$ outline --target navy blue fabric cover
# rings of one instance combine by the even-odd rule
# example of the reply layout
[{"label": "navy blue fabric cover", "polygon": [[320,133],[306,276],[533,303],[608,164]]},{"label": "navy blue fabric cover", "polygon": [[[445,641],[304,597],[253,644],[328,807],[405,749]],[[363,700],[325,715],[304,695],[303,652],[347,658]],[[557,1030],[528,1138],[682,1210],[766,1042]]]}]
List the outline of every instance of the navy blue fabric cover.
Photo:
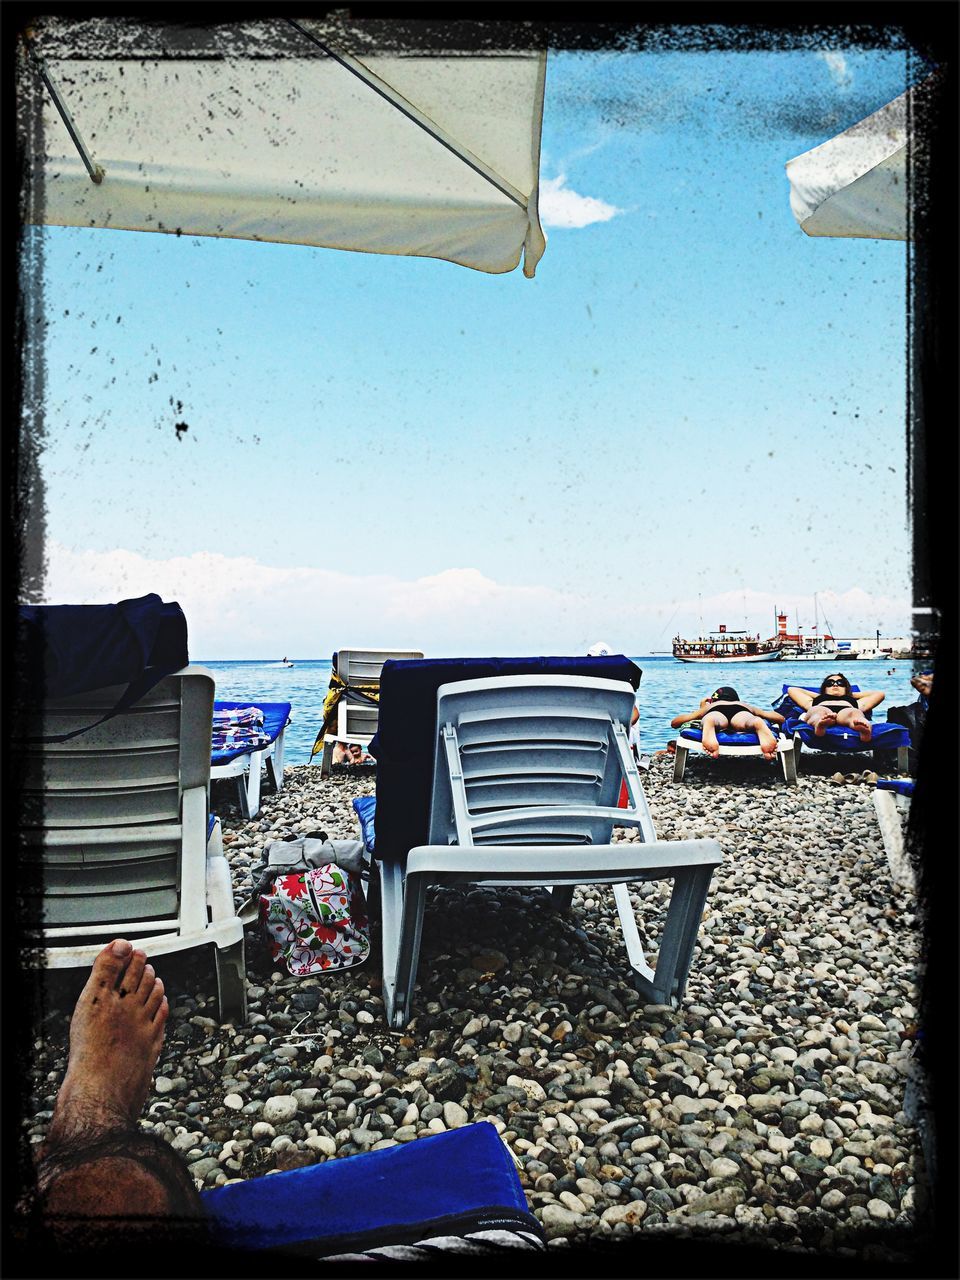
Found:
[{"label": "navy blue fabric cover", "polygon": [[29,673],[48,698],[64,697],[112,685],[127,684],[138,680],[148,671],[157,673],[148,688],[162,677],[187,665],[187,623],[178,603],[164,602],[154,594],[104,605],[19,606],[20,639]]},{"label": "navy blue fabric cover", "polygon": [[214,766],[224,765],[252,750],[261,750],[275,740],[289,721],[291,709],[290,702],[268,703],[253,700],[245,701],[215,701],[213,710],[239,710],[253,706],[262,711],[264,716],[263,728],[269,735],[269,742],[254,748],[240,748],[225,750],[212,750],[210,763]]},{"label": "navy blue fabric cover", "polygon": [[451,658],[447,659],[386,660],[381,674],[378,731],[368,749],[377,761],[377,857],[381,860],[403,860],[410,849],[426,842],[429,824],[434,752],[437,739],[436,713],[437,691],[444,683],[474,679],[518,675],[560,675],[596,677],[627,682],[636,690],[643,672],[623,654],[598,657]]},{"label": "navy blue fabric cover", "polygon": [[360,824],[364,846],[372,856],[375,851],[375,830],[376,796],[364,796],[353,799],[352,804]]},{"label": "navy blue fabric cover", "polygon": [[878,779],[876,786],[878,790],[884,790],[891,791],[906,797],[912,797],[914,792],[915,782],[911,779]]},{"label": "navy blue fabric cover", "polygon": [[209,841],[210,838],[217,820],[217,816],[212,813],[208,815],[208,821],[207,840]]},{"label": "navy blue fabric cover", "polygon": [[285,1248],[302,1252],[307,1244],[319,1252],[340,1252],[343,1248],[381,1245],[421,1237],[423,1226],[482,1214],[485,1226],[494,1227],[498,1215],[513,1220],[522,1214],[525,1226],[539,1234],[537,1223],[528,1213],[526,1199],[511,1158],[491,1124],[481,1122],[397,1146],[264,1177],[250,1179],[202,1192],[202,1202],[217,1245],[256,1250]]}]

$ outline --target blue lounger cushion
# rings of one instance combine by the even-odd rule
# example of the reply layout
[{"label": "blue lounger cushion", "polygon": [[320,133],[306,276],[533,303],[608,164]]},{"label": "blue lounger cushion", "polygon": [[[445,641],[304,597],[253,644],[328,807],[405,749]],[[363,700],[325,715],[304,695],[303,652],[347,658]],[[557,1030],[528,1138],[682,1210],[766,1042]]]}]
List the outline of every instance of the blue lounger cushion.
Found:
[{"label": "blue lounger cushion", "polygon": [[530,674],[584,676],[627,682],[636,690],[642,671],[623,654],[596,657],[452,658],[448,659],[386,660],[381,674],[378,731],[368,749],[377,761],[378,835],[376,857],[381,860],[402,861],[410,849],[426,843],[429,825],[434,752],[437,738],[436,714],[437,691],[442,684],[473,679]]},{"label": "blue lounger cushion", "polygon": [[[873,723],[871,741],[863,743],[856,732],[843,726],[829,726],[823,736],[818,737],[806,721],[800,719],[801,708],[789,696],[787,691],[790,686],[784,684],[781,695],[774,704],[774,708],[786,717],[781,731],[790,736],[798,736],[804,747],[820,750],[840,752],[870,751],[876,749],[894,749],[910,745],[909,731],[902,726],[886,721]],[[814,694],[819,694],[819,686],[793,686],[803,688]],[[860,692],[860,686],[851,683],[852,693]],[[871,720],[871,711],[864,713]]]},{"label": "blue lounger cushion", "polygon": [[[759,747],[759,740],[755,731],[736,732],[720,729],[716,732],[719,746],[742,747]],[[679,737],[689,741],[702,742],[702,730],[697,728],[680,728]],[[775,737],[779,732],[779,725],[768,724]]]},{"label": "blue lounger cushion", "polygon": [[290,719],[291,706],[290,702],[270,703],[253,700],[245,701],[215,701],[213,710],[240,710],[253,706],[262,711],[264,716],[263,730],[269,735],[267,742],[255,748],[243,747],[211,751],[211,762],[212,766],[220,766],[228,763],[252,750],[261,750],[266,746],[275,741]]},{"label": "blue lounger cushion", "polygon": [[872,726],[872,738],[867,742],[861,742],[858,734],[852,729],[834,725],[827,728],[823,736],[818,737],[811,726],[797,717],[789,717],[783,727],[785,733],[798,736],[805,748],[820,750],[842,752],[871,751],[875,749],[895,749],[910,745],[909,731],[903,726],[887,722],[874,722]]},{"label": "blue lounger cushion", "polygon": [[913,797],[915,782],[911,779],[878,779],[876,785],[877,790],[881,790],[890,791],[908,798]]},{"label": "blue lounger cushion", "polygon": [[361,796],[353,799],[352,804],[361,827],[362,839],[366,850],[372,857],[375,852],[375,828],[376,796]]},{"label": "blue lounger cushion", "polygon": [[232,1248],[256,1250],[280,1249],[317,1256],[416,1241],[427,1235],[450,1235],[479,1230],[522,1230],[543,1241],[541,1228],[530,1212],[513,1162],[492,1124],[479,1122],[412,1142],[273,1175],[241,1181],[203,1192],[202,1200],[215,1243]]},{"label": "blue lounger cushion", "polygon": [[208,817],[207,840],[209,841],[214,829],[216,823],[218,819],[216,815],[211,813]]}]

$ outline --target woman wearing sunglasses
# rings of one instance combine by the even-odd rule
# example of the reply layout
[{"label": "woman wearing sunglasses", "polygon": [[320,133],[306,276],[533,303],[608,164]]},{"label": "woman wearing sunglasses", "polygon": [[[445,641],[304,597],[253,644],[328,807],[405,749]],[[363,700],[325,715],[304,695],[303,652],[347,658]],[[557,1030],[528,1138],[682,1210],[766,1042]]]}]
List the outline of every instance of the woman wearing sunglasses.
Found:
[{"label": "woman wearing sunglasses", "polygon": [[788,694],[798,706],[804,709],[799,718],[813,727],[815,736],[822,737],[830,726],[839,725],[853,729],[858,733],[861,742],[870,742],[872,735],[872,726],[865,713],[883,701],[885,694],[878,691],[866,691],[854,693],[847,678],[841,674],[827,676],[822,682],[819,694],[815,695],[800,687],[788,687]]}]

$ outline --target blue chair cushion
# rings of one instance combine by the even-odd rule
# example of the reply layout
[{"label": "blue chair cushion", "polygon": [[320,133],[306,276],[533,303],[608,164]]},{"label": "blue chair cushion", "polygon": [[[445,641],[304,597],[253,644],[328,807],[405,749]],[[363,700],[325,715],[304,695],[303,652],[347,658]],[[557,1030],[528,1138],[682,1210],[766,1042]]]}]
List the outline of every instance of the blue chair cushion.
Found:
[{"label": "blue chair cushion", "polygon": [[[264,729],[269,735],[268,742],[254,749],[260,750],[275,741],[290,719],[291,706],[290,702],[268,703],[251,700],[245,701],[215,701],[213,710],[239,710],[254,706],[264,713]],[[251,748],[241,747],[211,752],[211,764],[215,766],[226,764],[249,752]]]},{"label": "blue chair cushion", "polygon": [[877,790],[881,790],[890,791],[905,797],[913,797],[915,782],[911,779],[878,779],[876,786]]},{"label": "blue chair cushion", "polygon": [[818,737],[810,725],[796,717],[787,718],[783,728],[785,733],[798,736],[805,747],[818,750],[842,752],[896,749],[910,744],[910,733],[905,727],[885,721],[873,723],[871,740],[866,743],[861,742],[858,734],[849,728],[834,725],[827,728],[823,736]]},{"label": "blue chair cushion", "polygon": [[434,752],[437,740],[436,711],[438,688],[445,683],[474,679],[528,674],[590,676],[627,682],[636,690],[642,673],[636,665],[621,654],[598,657],[455,658],[386,661],[381,674],[378,731],[368,749],[377,760],[377,857],[381,860],[404,860],[409,849],[425,843],[428,836]]},{"label": "blue chair cushion", "polygon": [[211,813],[208,817],[207,840],[209,842],[211,836],[217,821],[217,816]]},{"label": "blue chair cushion", "polygon": [[376,796],[361,796],[353,799],[352,804],[360,824],[363,842],[366,850],[372,857],[375,852],[375,828]]},{"label": "blue chair cushion", "polygon": [[249,1250],[288,1249],[301,1255],[361,1251],[364,1247],[411,1242],[427,1234],[449,1234],[507,1225],[531,1231],[542,1241],[542,1230],[530,1213],[514,1164],[492,1125],[482,1122],[396,1146],[277,1174],[242,1181],[202,1192],[202,1201],[216,1245]]},{"label": "blue chair cushion", "polygon": [[[735,732],[721,729],[716,732],[719,746],[744,747],[759,747],[759,740],[755,731]],[[702,730],[698,728],[681,728],[679,737],[691,741],[702,742]],[[769,726],[774,734],[778,735],[779,725],[770,724]]]}]

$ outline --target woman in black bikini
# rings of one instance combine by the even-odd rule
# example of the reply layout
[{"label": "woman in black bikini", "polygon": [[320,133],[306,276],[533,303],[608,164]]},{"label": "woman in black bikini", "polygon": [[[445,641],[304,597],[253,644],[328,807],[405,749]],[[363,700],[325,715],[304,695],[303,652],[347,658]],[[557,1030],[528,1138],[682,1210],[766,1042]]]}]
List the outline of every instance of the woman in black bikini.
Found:
[{"label": "woman in black bikini", "polygon": [[865,713],[883,701],[885,694],[876,690],[853,693],[850,683],[844,675],[828,675],[821,684],[819,695],[799,687],[788,687],[788,694],[798,706],[804,708],[800,718],[813,727],[815,736],[823,737],[828,727],[840,725],[856,730],[862,743],[870,742],[872,735],[872,725]]},{"label": "woman in black bikini", "polygon": [[767,722],[782,723],[785,717],[772,710],[762,709],[739,701],[739,696],[733,687],[723,686],[702,700],[696,711],[675,716],[671,721],[671,727],[678,728],[693,720],[702,720],[701,740],[704,751],[713,758],[719,757],[718,729],[728,728],[735,732],[755,731],[763,756],[772,760],[776,754],[776,739]]}]

